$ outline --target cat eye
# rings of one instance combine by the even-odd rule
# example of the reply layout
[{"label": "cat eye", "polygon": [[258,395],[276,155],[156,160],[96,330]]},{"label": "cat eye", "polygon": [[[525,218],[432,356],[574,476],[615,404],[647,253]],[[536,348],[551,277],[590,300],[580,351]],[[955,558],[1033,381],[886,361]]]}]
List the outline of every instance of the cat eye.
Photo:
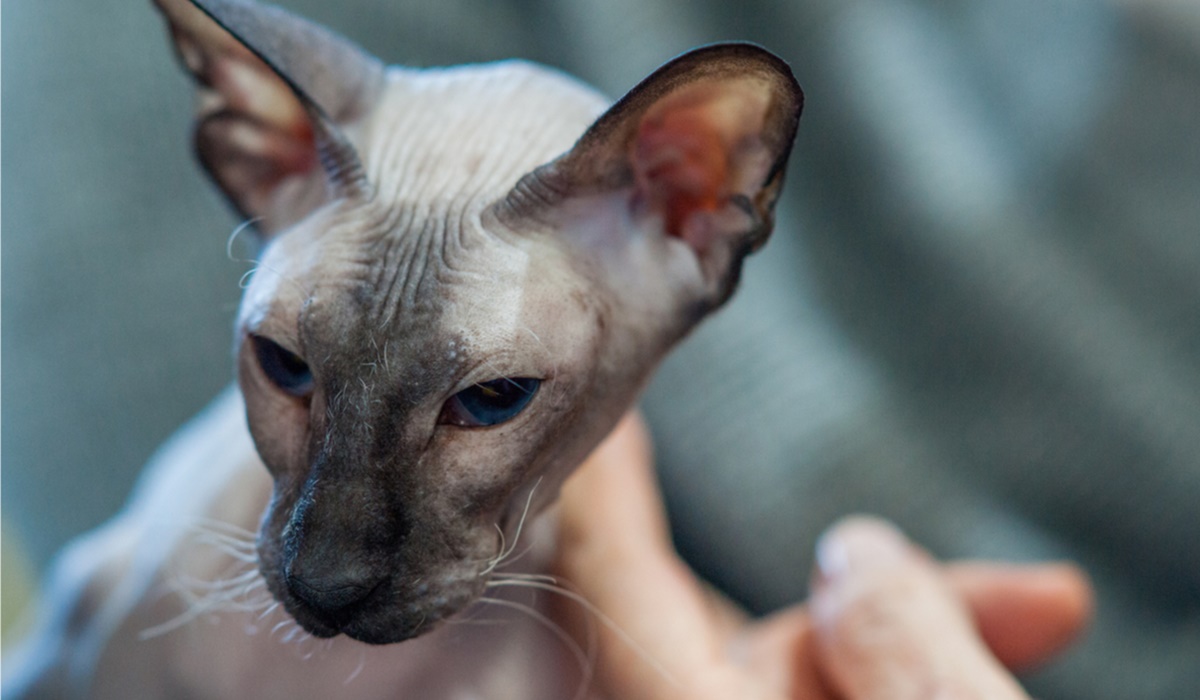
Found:
[{"label": "cat eye", "polygon": [[265,375],[272,383],[285,392],[296,397],[305,397],[312,393],[314,386],[313,376],[310,368],[302,358],[274,342],[262,336],[252,335],[251,339],[258,362]]},{"label": "cat eye", "polygon": [[540,386],[540,380],[532,378],[501,378],[476,384],[461,391],[450,398],[443,407],[437,423],[466,427],[486,427],[506,422],[517,416],[530,402]]}]

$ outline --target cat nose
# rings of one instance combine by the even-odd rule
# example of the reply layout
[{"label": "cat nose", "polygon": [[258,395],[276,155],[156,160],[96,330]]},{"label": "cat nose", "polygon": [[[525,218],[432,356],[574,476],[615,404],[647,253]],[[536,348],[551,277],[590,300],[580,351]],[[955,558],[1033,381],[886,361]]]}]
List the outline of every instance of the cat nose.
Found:
[{"label": "cat nose", "polygon": [[292,595],[320,614],[333,615],[364,601],[382,586],[386,577],[374,576],[365,572],[340,571],[328,573],[305,573],[288,570],[286,577],[286,584]]}]

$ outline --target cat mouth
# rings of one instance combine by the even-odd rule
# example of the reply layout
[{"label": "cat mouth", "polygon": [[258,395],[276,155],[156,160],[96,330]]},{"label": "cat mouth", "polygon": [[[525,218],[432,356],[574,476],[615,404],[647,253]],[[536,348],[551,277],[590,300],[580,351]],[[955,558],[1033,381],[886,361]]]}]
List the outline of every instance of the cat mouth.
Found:
[{"label": "cat mouth", "polygon": [[313,606],[286,590],[275,596],[282,601],[284,608],[304,630],[318,638],[330,638],[343,635],[367,644],[380,645],[398,643],[421,636],[439,626],[443,621],[470,606],[481,594],[472,587],[459,585],[443,591],[433,591],[426,585],[406,594],[382,586],[358,602],[335,609],[321,609]]}]

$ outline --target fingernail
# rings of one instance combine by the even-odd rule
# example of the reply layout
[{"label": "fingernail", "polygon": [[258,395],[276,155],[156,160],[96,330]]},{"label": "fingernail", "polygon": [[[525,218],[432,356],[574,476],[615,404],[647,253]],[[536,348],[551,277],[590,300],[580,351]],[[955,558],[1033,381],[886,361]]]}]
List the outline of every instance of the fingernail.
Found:
[{"label": "fingernail", "polygon": [[912,548],[908,541],[895,527],[879,519],[857,516],[839,521],[822,535],[816,544],[816,562],[820,580],[835,581],[853,575],[859,575],[892,567],[911,556]]}]

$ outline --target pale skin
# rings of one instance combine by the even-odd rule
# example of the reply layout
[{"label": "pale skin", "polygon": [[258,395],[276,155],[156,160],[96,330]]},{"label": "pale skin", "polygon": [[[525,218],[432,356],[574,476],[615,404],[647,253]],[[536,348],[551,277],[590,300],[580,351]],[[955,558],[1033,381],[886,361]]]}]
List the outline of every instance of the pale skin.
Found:
[{"label": "pale skin", "polygon": [[628,636],[626,640],[605,625],[594,626],[599,640],[596,678],[603,696],[628,700],[728,700],[855,700],[925,698],[983,698],[1009,700],[1028,698],[1010,672],[1036,666],[1060,651],[1083,629],[1092,613],[1091,589],[1082,571],[1068,564],[1022,566],[987,563],[939,564],[887,523],[869,518],[848,518],[825,532],[816,552],[817,572],[808,602],[753,621],[710,590],[674,553],[652,469],[652,447],[641,418],[631,413],[564,487],[560,501],[561,523],[558,571]]}]

